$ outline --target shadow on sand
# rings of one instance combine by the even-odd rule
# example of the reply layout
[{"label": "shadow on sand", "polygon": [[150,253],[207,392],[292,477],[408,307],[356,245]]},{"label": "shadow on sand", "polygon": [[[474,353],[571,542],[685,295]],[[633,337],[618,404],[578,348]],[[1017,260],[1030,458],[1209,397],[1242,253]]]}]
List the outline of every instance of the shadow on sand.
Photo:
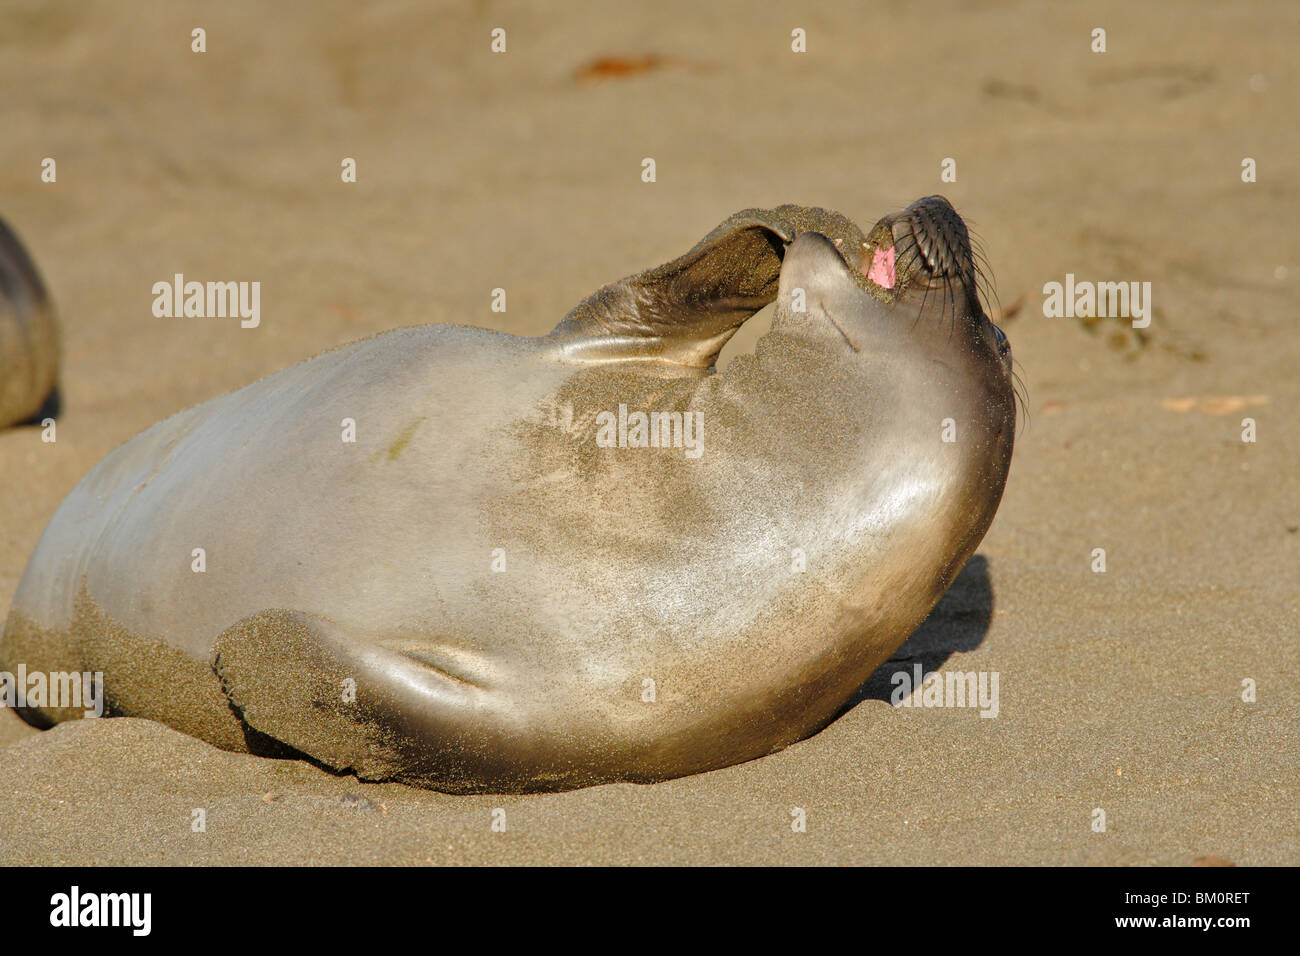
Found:
[{"label": "shadow on sand", "polygon": [[910,671],[919,662],[923,674],[939,669],[951,654],[973,650],[982,644],[992,618],[993,596],[988,560],[978,553],[969,560],[954,582],[925,620],[900,648],[859,689],[844,707],[842,713],[869,699],[888,701],[895,687],[890,678],[898,670]]}]

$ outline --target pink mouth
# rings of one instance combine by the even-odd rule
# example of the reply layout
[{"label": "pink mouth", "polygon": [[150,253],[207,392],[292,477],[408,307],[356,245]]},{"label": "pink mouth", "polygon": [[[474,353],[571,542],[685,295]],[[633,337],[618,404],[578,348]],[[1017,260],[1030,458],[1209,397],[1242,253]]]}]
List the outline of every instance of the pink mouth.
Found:
[{"label": "pink mouth", "polygon": [[882,250],[878,248],[874,250],[871,265],[866,277],[882,287],[892,289],[896,281],[895,260],[895,248],[891,245],[888,249]]}]

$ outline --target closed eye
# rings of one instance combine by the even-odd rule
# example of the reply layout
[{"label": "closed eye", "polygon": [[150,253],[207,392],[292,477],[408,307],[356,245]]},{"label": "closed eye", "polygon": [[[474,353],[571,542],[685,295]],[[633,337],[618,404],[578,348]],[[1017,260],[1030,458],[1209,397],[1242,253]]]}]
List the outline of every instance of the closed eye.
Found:
[{"label": "closed eye", "polygon": [[998,348],[1000,353],[1004,354],[1010,350],[1010,345],[1006,336],[998,326],[992,325],[997,339]]}]

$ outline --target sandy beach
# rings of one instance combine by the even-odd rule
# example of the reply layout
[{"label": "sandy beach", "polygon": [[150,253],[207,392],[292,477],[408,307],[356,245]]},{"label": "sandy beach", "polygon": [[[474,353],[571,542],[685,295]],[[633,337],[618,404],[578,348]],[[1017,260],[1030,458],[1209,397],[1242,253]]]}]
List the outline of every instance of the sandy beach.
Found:
[{"label": "sandy beach", "polygon": [[[981,864],[1186,865],[1217,858],[1241,865],[1300,864],[1300,334],[1296,330],[1300,197],[1300,9],[1285,2],[1053,5],[1007,2],[911,4],[598,3],[305,3],[79,3],[0,3],[0,210],[38,262],[61,317],[64,357],[56,443],[31,426],[0,430],[0,621],[46,524],[75,484],[112,449],[169,415],[329,349],[393,328],[442,321],[538,336],[599,285],[678,256],[735,210],[790,202],[838,209],[865,227],[921,195],[947,195],[979,237],[1028,399],[1002,504],[976,555],[925,624],[828,729],[777,754],[723,770],[650,785],[619,784],[548,795],[456,796],[331,773],[310,763],[226,752],[157,723],[133,718],[74,721],[43,732],[0,710],[0,863],[9,864]],[[175,274],[260,280],[261,321],[155,318],[152,284]],[[889,673],[921,668],[998,673],[1001,699],[993,720],[970,708],[893,707]],[[1150,325],[1044,315],[1044,284],[1070,280],[1150,283]],[[723,356],[753,348],[768,312],[745,326]],[[492,28],[507,29],[507,53],[490,52]],[[495,287],[509,288],[508,312],[490,310]],[[41,181],[42,158],[57,160],[57,182]],[[340,181],[343,158],[356,159],[356,183]],[[193,28],[206,29],[206,53],[191,52]],[[793,29],[806,30],[807,53],[791,52]],[[641,181],[643,158],[655,158],[656,182]],[[1107,52],[1092,52],[1094,28],[1106,30]],[[1243,183],[1243,159],[1255,160],[1258,180]]]}]

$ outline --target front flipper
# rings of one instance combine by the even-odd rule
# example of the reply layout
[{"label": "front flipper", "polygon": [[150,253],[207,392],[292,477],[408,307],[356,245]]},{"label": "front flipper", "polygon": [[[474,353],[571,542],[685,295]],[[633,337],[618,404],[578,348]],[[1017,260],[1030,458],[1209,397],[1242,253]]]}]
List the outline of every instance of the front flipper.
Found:
[{"label": "front flipper", "polygon": [[289,610],[267,610],[247,618],[221,634],[215,643],[212,664],[230,701],[247,725],[337,770],[353,770],[362,780],[397,779],[451,791],[517,788],[520,779],[537,771],[524,765],[511,742],[527,736],[494,692],[431,662],[444,663],[435,648],[396,650],[404,641],[381,642],[352,633],[321,617]]},{"label": "front flipper", "polygon": [[775,298],[785,248],[803,231],[815,231],[856,250],[865,238],[856,225],[836,212],[814,207],[785,205],[770,209],[749,209],[733,214],[684,255],[668,263],[603,287],[574,308],[545,340],[557,346],[567,360],[597,362],[652,360],[698,369],[712,368],[721,349],[743,322]]}]

